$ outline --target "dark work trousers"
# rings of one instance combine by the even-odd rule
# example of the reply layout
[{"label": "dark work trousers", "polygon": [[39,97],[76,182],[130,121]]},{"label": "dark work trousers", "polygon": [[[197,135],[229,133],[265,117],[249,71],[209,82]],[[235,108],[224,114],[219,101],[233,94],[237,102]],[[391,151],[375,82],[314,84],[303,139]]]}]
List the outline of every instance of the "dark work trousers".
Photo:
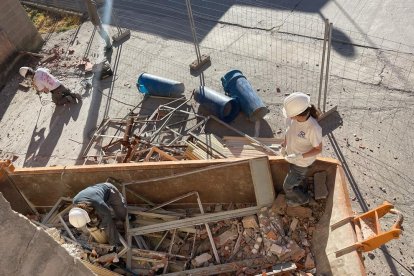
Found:
[{"label": "dark work trousers", "polygon": [[303,202],[308,198],[308,194],[303,191],[304,185],[304,181],[306,177],[306,174],[309,168],[310,167],[301,167],[293,164],[289,164],[289,170],[284,181],[283,186],[286,195],[286,199],[292,202]]},{"label": "dark work trousers", "polygon": [[74,93],[73,93],[63,85],[60,85],[59,87],[51,91],[50,91],[52,95],[52,101],[57,105],[64,105],[70,103],[75,103],[81,99],[81,98],[80,94]]},{"label": "dark work trousers", "polygon": [[[108,200],[106,202],[109,207],[111,207],[114,212],[116,219],[124,221],[126,217],[127,213],[126,203],[121,193],[114,187],[109,196]],[[106,214],[102,217],[102,221],[99,228],[104,228],[107,235],[109,244],[115,245],[120,243],[118,230],[117,231],[115,222],[114,222],[111,215]]]}]

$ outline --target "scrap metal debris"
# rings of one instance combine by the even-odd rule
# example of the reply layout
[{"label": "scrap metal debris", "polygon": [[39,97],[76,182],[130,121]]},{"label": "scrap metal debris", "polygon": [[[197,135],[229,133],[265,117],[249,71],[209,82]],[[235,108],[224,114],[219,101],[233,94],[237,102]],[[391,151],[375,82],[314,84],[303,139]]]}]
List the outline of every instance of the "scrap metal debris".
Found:
[{"label": "scrap metal debris", "polygon": [[[89,233],[72,227],[68,222],[68,210],[71,202],[69,198],[61,198],[47,214],[29,217],[33,222],[40,226],[73,256],[97,268],[108,269],[122,275],[130,274],[135,275],[213,275],[221,273],[231,273],[233,275],[316,275],[315,260],[312,250],[312,238],[316,228],[316,224],[322,215],[325,207],[325,199],[310,202],[309,207],[288,207],[283,194],[278,195],[271,206],[256,209],[257,211],[240,217],[237,212],[250,208],[243,204],[219,204],[202,206],[199,200],[199,208],[166,209],[176,201],[199,193],[191,192],[158,205],[151,204],[139,206],[127,206],[130,216],[128,232],[133,233],[131,243],[123,248],[97,243]],[[187,219],[196,218],[204,213],[206,216],[226,214],[227,219],[214,222],[197,224],[164,231],[148,231],[141,235],[135,235],[133,231],[141,227],[162,225],[167,222],[171,224]],[[121,224],[117,229],[127,240],[128,235]]]}]

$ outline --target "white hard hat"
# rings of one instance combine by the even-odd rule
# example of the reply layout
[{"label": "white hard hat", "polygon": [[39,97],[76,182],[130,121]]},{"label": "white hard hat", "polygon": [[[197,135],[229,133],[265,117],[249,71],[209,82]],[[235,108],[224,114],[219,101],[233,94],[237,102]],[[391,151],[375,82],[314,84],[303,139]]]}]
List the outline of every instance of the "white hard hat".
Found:
[{"label": "white hard hat", "polygon": [[306,110],[310,105],[310,97],[307,95],[301,92],[294,92],[287,97],[285,98],[284,103],[283,113],[285,117],[290,118],[300,114]]},{"label": "white hard hat", "polygon": [[20,75],[25,78],[28,71],[32,71],[34,70],[29,67],[21,67],[19,70]]},{"label": "white hard hat", "polygon": [[87,212],[83,209],[82,208],[74,207],[69,212],[69,221],[71,224],[72,225],[77,228],[81,228],[91,221],[89,216]]}]

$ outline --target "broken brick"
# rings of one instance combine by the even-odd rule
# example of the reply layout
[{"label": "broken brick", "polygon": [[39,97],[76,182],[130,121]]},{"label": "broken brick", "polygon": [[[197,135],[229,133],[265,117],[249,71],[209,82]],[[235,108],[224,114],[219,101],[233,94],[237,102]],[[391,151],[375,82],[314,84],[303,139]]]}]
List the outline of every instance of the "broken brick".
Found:
[{"label": "broken brick", "polygon": [[290,250],[289,255],[292,260],[296,262],[297,262],[302,259],[306,255],[306,251],[300,247],[299,246],[297,243],[291,240],[287,246]]},{"label": "broken brick", "polygon": [[308,218],[312,216],[312,210],[309,208],[300,206],[296,206],[294,207],[288,206],[286,210],[287,215],[294,217],[303,218]]},{"label": "broken brick", "polygon": [[271,207],[271,211],[275,213],[283,215],[284,213],[285,215],[286,208],[287,206],[285,196],[284,194],[278,194],[278,195],[274,201]]},{"label": "broken brick", "polygon": [[305,268],[305,269],[309,270],[307,269],[313,269],[315,266],[314,260],[311,253],[308,253],[304,264]]},{"label": "broken brick", "polygon": [[321,199],[326,199],[329,193],[326,185],[327,173],[326,171],[322,171],[324,172],[319,172],[314,174],[314,196],[316,200]]},{"label": "broken brick", "polygon": [[271,230],[272,231],[270,231],[265,234],[266,238],[274,241],[277,240],[277,236],[278,237],[276,233],[275,232]]},{"label": "broken brick", "polygon": [[56,59],[57,57],[58,59],[58,55],[57,53],[54,53],[50,54],[46,56],[43,58],[42,59],[40,62],[40,64],[42,64],[50,62]]},{"label": "broken brick", "polygon": [[256,220],[256,216],[255,215],[251,215],[251,216],[244,217],[242,220],[243,226],[245,228],[249,228],[258,229],[258,224]]}]

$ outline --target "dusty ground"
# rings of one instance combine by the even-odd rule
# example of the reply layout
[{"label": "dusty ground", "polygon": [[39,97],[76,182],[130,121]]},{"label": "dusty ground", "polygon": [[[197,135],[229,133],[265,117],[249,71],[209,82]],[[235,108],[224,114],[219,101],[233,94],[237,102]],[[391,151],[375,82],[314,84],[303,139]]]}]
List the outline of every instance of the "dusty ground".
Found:
[{"label": "dusty ground", "polygon": [[[104,58],[102,41],[90,23],[86,21],[78,29],[45,35],[46,42],[42,51],[46,52],[57,46],[61,52],[61,59],[47,65],[69,88],[83,95],[82,104],[65,107],[55,107],[49,95],[43,95],[41,101],[33,90],[25,91],[17,85],[23,79],[16,73],[0,92],[2,100],[0,104],[0,150],[16,155],[14,162],[17,167],[35,167],[59,165],[83,164],[82,154],[88,143],[92,134],[104,117],[117,118],[123,117],[144,99],[134,86],[138,75],[143,72],[153,72],[185,82],[187,97],[198,84],[198,79],[188,76],[188,66],[195,58],[193,45],[184,39],[175,39],[162,34],[162,29],[153,32],[133,31],[129,40],[115,47],[110,58],[115,74],[113,78],[100,81],[95,78],[87,79],[93,86],[90,90],[82,85],[86,77],[74,65],[85,56],[92,62],[98,62]],[[330,101],[327,108],[338,105],[338,113],[323,122],[324,128],[329,134],[325,136],[323,156],[330,156],[341,160],[347,177],[353,207],[356,212],[365,211],[374,207],[386,200],[392,203],[405,214],[405,232],[400,240],[391,242],[386,246],[367,255],[366,261],[367,271],[373,275],[414,275],[414,256],[412,252],[414,232],[410,227],[413,223],[413,186],[414,174],[412,158],[414,150],[412,124],[409,117],[413,112],[413,75],[409,73],[400,78],[394,67],[397,59],[407,59],[406,71],[412,69],[412,53],[390,56],[371,54],[364,48],[354,47],[352,57],[336,55],[332,65],[333,75],[330,80]],[[217,24],[202,41],[203,49],[212,49],[213,65],[205,74],[210,87],[221,90],[219,79],[224,73],[233,68],[242,68],[268,107],[270,112],[261,123],[260,136],[275,136],[283,126],[280,110],[284,95],[292,87],[292,82],[284,85],[277,82],[272,76],[285,74],[286,79],[291,77],[286,69],[269,66],[261,72],[261,63],[247,57],[236,43],[241,37],[262,36],[257,30],[247,28],[242,30],[225,24]],[[234,126],[254,136],[254,125],[246,120],[243,114],[234,121]],[[144,101],[138,109],[141,114],[151,114],[158,101]],[[284,49],[295,48],[300,41],[286,39]],[[257,49],[257,55],[266,53],[262,44],[248,46]],[[225,41],[222,36],[213,37],[220,34],[224,29],[230,34]],[[36,65],[36,59],[24,59],[25,64]],[[387,219],[384,228],[390,227],[393,221],[393,217]],[[214,132],[222,130],[211,124],[208,128]],[[169,21],[159,17],[159,22],[164,24]],[[316,91],[312,89],[312,99],[316,99]],[[116,29],[111,27],[111,34],[116,33]],[[277,92],[275,87],[280,87],[281,92]],[[293,81],[301,82],[299,77]],[[306,88],[308,82],[301,85]],[[123,17],[128,23],[128,16]]]}]

